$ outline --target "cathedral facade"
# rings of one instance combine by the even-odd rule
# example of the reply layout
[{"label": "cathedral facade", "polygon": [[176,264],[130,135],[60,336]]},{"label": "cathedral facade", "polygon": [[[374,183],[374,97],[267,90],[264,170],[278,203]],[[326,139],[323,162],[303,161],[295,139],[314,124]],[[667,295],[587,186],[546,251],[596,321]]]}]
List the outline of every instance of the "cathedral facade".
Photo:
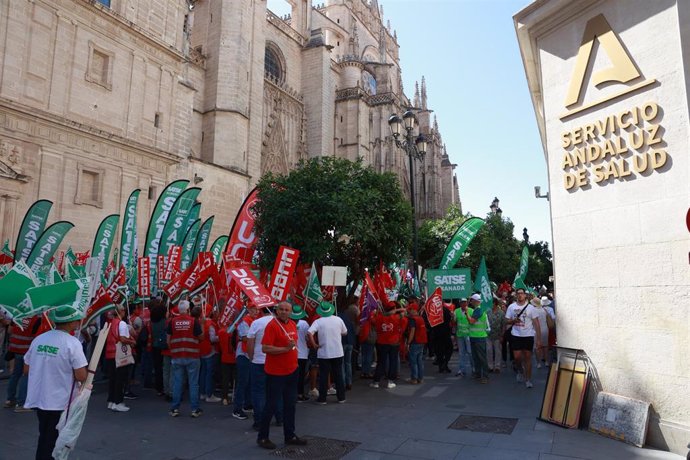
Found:
[{"label": "cathedral facade", "polygon": [[120,212],[131,190],[142,189],[138,226],[141,241],[153,206],[166,183],[182,177],[201,187],[202,217],[216,215],[213,238],[228,232],[240,204],[265,172],[286,173],[302,159],[325,155],[354,159],[359,158],[377,170],[397,173],[404,193],[410,194],[409,160],[404,152],[396,147],[386,122],[391,114],[413,109],[429,145],[425,159],[414,162],[417,220],[441,217],[452,203],[459,205],[458,184],[435,118],[427,104],[427,87],[423,78],[410,99],[403,92],[397,37],[376,0],[331,0],[318,5],[309,0],[288,0],[293,12],[282,18],[267,9],[266,0],[4,0],[0,5],[0,237],[14,241],[24,212],[33,201],[43,198],[55,202],[50,220],[70,220],[76,225],[64,241],[78,250],[87,249],[102,217]]}]

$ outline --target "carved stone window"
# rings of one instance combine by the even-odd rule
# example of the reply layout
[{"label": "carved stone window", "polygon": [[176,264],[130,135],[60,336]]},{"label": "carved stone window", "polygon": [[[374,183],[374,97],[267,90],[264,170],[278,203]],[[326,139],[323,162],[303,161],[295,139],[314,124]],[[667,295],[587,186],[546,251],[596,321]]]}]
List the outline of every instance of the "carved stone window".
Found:
[{"label": "carved stone window", "polygon": [[267,43],[265,50],[265,77],[279,84],[284,82],[285,78],[285,66],[282,54],[278,48],[273,43]]},{"label": "carved stone window", "polygon": [[105,169],[95,168],[90,166],[78,165],[78,171],[77,190],[75,200],[75,204],[83,204],[95,206],[101,208],[103,207],[103,181],[105,173]]},{"label": "carved stone window", "polygon": [[114,54],[98,46],[91,41],[89,41],[89,56],[87,65],[87,69],[85,77],[87,81],[100,85],[109,90],[112,90],[112,71],[114,58]]}]

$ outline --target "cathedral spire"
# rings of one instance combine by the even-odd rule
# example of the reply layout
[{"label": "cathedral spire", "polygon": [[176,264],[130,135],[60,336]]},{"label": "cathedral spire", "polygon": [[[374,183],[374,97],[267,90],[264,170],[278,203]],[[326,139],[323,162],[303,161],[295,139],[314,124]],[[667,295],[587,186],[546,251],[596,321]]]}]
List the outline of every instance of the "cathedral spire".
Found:
[{"label": "cathedral spire", "polygon": [[426,77],[422,76],[421,85],[421,108],[425,110],[427,109],[427,94],[426,87],[425,78]]},{"label": "cathedral spire", "polygon": [[418,82],[415,82],[415,92],[413,102],[413,106],[415,107],[419,107],[420,105],[420,97],[419,86]]},{"label": "cathedral spire", "polygon": [[434,117],[433,128],[436,133],[439,133],[439,129],[437,120],[437,116],[435,114]]}]

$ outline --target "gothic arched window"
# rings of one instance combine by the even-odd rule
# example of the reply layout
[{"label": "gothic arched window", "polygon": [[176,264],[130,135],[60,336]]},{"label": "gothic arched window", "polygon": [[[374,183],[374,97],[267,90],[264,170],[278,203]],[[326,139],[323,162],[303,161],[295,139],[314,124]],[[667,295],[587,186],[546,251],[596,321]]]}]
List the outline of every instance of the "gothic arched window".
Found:
[{"label": "gothic arched window", "polygon": [[265,50],[265,76],[270,79],[278,83],[282,83],[284,81],[285,73],[285,69],[281,53],[274,45],[267,43]]}]

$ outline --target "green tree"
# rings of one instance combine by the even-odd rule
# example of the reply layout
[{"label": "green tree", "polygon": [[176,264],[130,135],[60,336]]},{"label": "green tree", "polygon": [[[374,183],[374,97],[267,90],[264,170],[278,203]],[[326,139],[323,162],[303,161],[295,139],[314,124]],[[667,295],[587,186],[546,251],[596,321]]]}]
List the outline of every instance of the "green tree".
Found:
[{"label": "green tree", "polygon": [[434,268],[438,267],[448,244],[452,237],[465,220],[470,217],[462,214],[459,206],[452,205],[444,218],[424,221],[420,227],[418,233],[418,263],[426,268]]},{"label": "green tree", "polygon": [[331,265],[348,266],[354,288],[363,277],[365,268],[376,268],[381,260],[385,263],[397,262],[405,258],[411,243],[412,209],[402,193],[396,176],[390,173],[379,174],[369,167],[364,167],[361,159],[354,161],[330,157],[318,157],[300,163],[297,168],[286,175],[267,174],[258,182],[259,200],[254,209],[257,215],[256,226],[259,236],[257,247],[260,256],[259,265],[265,268],[272,268],[279,246],[284,245],[300,250],[301,263],[315,262],[319,265]]}]

